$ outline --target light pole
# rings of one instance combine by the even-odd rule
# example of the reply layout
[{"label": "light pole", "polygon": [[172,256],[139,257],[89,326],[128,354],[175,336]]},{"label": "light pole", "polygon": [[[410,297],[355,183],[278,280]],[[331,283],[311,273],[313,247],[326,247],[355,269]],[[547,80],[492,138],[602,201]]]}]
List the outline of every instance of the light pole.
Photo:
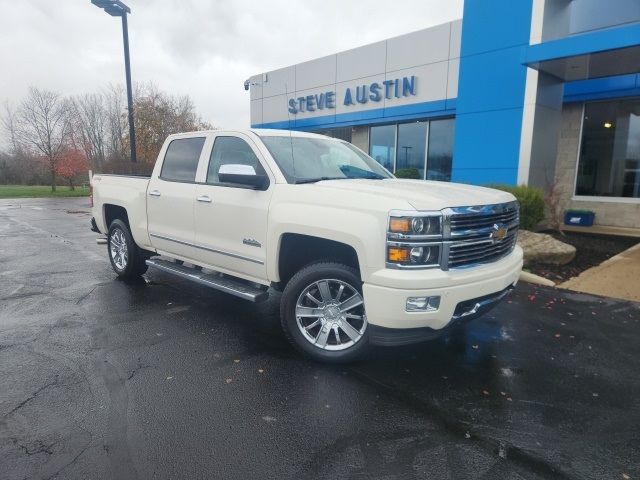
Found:
[{"label": "light pole", "polygon": [[131,161],[135,163],[137,161],[136,152],[136,146],[134,124],[133,104],[132,93],[130,64],[129,49],[128,33],[127,14],[131,13],[130,8],[122,2],[118,0],[91,0],[91,3],[102,9],[110,15],[115,17],[119,16],[122,20],[122,25],[125,63],[126,83],[127,93],[128,115],[130,141]]}]

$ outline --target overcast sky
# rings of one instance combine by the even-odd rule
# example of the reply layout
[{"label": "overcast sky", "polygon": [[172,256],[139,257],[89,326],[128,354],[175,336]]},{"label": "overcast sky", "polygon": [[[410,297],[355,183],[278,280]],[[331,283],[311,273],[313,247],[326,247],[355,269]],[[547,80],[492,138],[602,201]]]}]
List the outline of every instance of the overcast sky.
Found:
[{"label": "overcast sky", "polygon": [[[153,81],[162,89],[174,94],[190,94],[202,118],[217,126],[227,128],[244,128],[249,126],[249,95],[243,88],[243,81],[252,75],[420,29],[462,17],[462,0],[226,0],[124,0],[133,9],[129,22],[133,82]],[[16,105],[30,85],[58,91],[66,95],[91,92],[108,83],[125,83],[120,19],[109,16],[86,0],[0,0],[0,101],[7,99]],[[430,48],[427,44],[415,48]]]}]

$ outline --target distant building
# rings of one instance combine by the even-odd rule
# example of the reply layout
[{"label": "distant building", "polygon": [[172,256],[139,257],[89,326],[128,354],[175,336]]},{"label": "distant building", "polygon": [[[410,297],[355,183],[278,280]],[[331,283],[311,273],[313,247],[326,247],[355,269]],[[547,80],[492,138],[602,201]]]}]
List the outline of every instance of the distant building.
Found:
[{"label": "distant building", "polygon": [[366,151],[388,169],[417,168],[423,178],[479,184],[501,183],[538,185],[547,188],[555,181],[569,208],[594,210],[597,224],[640,228],[640,0],[476,0],[465,2],[463,19],[255,76],[250,79],[251,125],[255,127],[314,131],[348,140]]}]

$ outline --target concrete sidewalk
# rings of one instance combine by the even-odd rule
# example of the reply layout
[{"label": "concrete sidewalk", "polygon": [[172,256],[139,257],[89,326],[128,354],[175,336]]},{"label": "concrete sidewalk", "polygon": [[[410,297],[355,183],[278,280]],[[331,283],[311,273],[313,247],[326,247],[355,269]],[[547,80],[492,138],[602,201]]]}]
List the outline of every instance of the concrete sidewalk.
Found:
[{"label": "concrete sidewalk", "polygon": [[597,266],[584,271],[578,276],[558,285],[558,287],[581,292],[640,302],[640,242],[638,244],[626,250]]}]

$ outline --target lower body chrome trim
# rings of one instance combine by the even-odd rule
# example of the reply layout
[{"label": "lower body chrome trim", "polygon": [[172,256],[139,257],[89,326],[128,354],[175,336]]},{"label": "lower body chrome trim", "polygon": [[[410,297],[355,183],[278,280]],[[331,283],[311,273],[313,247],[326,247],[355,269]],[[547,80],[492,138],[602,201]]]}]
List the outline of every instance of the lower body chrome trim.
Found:
[{"label": "lower body chrome trim", "polygon": [[243,260],[261,265],[264,265],[264,261],[232,253],[223,251],[202,245],[173,238],[153,233],[149,233],[149,236],[152,237],[164,240],[169,241],[183,245],[188,246],[207,251]]},{"label": "lower body chrome trim", "polygon": [[465,318],[469,319],[476,318],[487,312],[492,308],[514,289],[514,285],[510,285],[503,290],[483,297],[462,302],[457,305],[451,320],[456,321]]}]

